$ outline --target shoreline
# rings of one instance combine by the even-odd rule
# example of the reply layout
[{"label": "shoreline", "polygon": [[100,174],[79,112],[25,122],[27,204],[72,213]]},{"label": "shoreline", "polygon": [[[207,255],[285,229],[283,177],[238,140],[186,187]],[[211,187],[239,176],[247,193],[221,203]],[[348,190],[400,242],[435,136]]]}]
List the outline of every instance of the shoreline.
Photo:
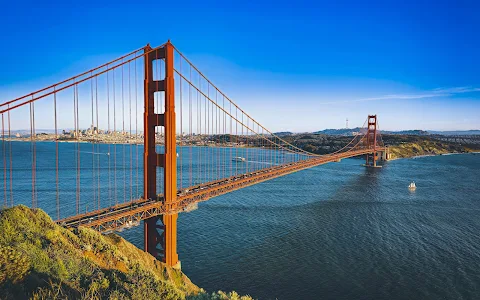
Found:
[{"label": "shoreline", "polygon": [[[51,140],[36,140],[33,142],[37,143],[41,142],[42,143],[57,143],[55,142],[64,143],[74,143],[93,144],[116,145],[129,145],[136,146],[140,145],[143,146],[143,143],[126,143],[122,142],[114,143],[102,141],[98,142],[87,141],[83,140],[78,141],[72,140],[57,140],[59,141]],[[217,148],[251,148],[268,149],[270,148],[251,147],[247,147],[243,145],[237,147],[229,146],[220,146],[198,145],[181,145],[177,144],[176,146],[183,147],[194,147]],[[0,138],[0,142],[4,141],[7,142],[32,142],[31,140],[9,139],[1,140]],[[165,144],[157,143],[158,146],[162,146]]]},{"label": "shoreline", "polygon": [[392,161],[404,159],[417,159],[429,157],[449,156],[454,155],[472,155],[480,154],[480,151],[475,151],[477,152],[471,151],[473,152],[462,152],[464,153],[458,152],[452,152],[441,154],[435,154],[423,155],[404,157],[398,157],[386,160],[388,161]]},{"label": "shoreline", "polygon": [[[73,143],[91,144],[118,145],[143,146],[143,143],[136,143],[116,142],[112,143],[104,140],[95,141],[79,140],[50,140],[35,140],[34,143],[57,143],[55,142],[72,144]],[[451,155],[470,154],[480,154],[480,151],[471,151],[467,152],[449,152],[437,154],[428,154],[416,155],[401,157],[397,157],[386,160],[388,161],[393,161],[401,159],[418,159],[426,157],[447,156]],[[177,144],[178,147],[187,147],[210,148],[223,148],[227,149],[236,148],[250,148],[267,149],[269,148],[253,147],[247,147],[243,145],[237,147],[225,145],[181,145]],[[22,139],[18,139],[15,138],[11,139],[0,139],[0,141],[11,142],[32,142],[32,140]],[[158,146],[165,146],[162,144],[155,144]]]}]

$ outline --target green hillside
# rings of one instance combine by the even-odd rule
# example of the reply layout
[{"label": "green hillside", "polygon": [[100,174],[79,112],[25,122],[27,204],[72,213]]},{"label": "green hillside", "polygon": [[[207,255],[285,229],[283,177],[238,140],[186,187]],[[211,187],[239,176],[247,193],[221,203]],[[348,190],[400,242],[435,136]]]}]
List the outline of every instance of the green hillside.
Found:
[{"label": "green hillside", "polygon": [[167,266],[115,234],[102,235],[90,229],[82,228],[72,231],[56,225],[45,212],[39,209],[30,209],[24,206],[0,210],[0,299],[174,299],[252,299],[248,297],[240,297],[235,292],[229,293],[220,292],[209,294],[194,284],[180,271]]},{"label": "green hillside", "polygon": [[389,146],[390,158],[392,159],[412,157],[424,155],[438,155],[450,153],[466,153],[478,151],[480,150],[480,145],[476,144],[468,145],[464,145],[456,143],[451,143],[438,140],[424,136],[400,135],[383,135],[383,141]]}]

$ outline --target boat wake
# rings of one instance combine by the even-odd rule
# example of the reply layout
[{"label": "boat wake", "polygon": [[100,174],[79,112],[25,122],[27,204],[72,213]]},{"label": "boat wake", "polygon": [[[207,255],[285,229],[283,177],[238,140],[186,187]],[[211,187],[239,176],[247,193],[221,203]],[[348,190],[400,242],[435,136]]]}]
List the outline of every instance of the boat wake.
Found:
[{"label": "boat wake", "polygon": [[80,153],[84,153],[96,155],[105,155],[109,156],[110,154],[109,152],[103,153],[105,152],[98,152],[84,151],[80,151]]}]

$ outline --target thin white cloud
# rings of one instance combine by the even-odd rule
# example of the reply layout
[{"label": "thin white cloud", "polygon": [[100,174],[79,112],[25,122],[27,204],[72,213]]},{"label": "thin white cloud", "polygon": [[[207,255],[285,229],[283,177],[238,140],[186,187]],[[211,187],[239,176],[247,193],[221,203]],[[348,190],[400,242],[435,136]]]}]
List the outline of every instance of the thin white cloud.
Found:
[{"label": "thin white cloud", "polygon": [[439,88],[432,90],[433,92],[443,94],[456,94],[474,92],[479,92],[480,90],[480,88],[472,87],[451,87],[449,88]]},{"label": "thin white cloud", "polygon": [[480,92],[480,88],[472,87],[454,87],[452,88],[437,88],[433,90],[427,92],[415,94],[397,94],[385,95],[377,97],[363,98],[347,100],[336,101],[326,102],[322,102],[319,104],[330,104],[347,103],[360,102],[375,101],[386,100],[409,99],[421,99],[439,97],[445,97],[452,96],[457,94],[468,93]]}]

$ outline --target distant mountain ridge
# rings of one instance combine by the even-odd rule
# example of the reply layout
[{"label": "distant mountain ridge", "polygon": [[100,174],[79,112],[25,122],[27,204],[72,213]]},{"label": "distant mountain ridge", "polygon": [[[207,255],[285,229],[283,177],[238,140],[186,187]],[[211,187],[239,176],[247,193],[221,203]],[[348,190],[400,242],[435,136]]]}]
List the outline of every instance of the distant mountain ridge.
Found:
[{"label": "distant mountain ridge", "polygon": [[[384,134],[403,135],[415,135],[422,136],[435,134],[446,135],[480,135],[480,130],[453,131],[436,131],[414,130],[388,131],[380,130],[380,132]],[[313,132],[315,134],[336,135],[345,136],[350,136],[356,133],[360,132],[361,128],[357,127],[350,129],[346,128],[338,129],[327,129],[319,131]]]},{"label": "distant mountain ridge", "polygon": [[347,136],[352,135],[355,133],[360,132],[361,128],[357,127],[356,128],[348,129],[350,128],[336,129],[327,129],[319,131],[313,132],[315,134],[335,135],[340,135]]},{"label": "distant mountain ridge", "polygon": [[292,132],[275,132],[274,134],[278,136],[289,136],[295,134]]},{"label": "distant mountain ridge", "polygon": [[480,130],[461,130],[457,131],[429,131],[430,134],[450,135],[480,135]]}]

